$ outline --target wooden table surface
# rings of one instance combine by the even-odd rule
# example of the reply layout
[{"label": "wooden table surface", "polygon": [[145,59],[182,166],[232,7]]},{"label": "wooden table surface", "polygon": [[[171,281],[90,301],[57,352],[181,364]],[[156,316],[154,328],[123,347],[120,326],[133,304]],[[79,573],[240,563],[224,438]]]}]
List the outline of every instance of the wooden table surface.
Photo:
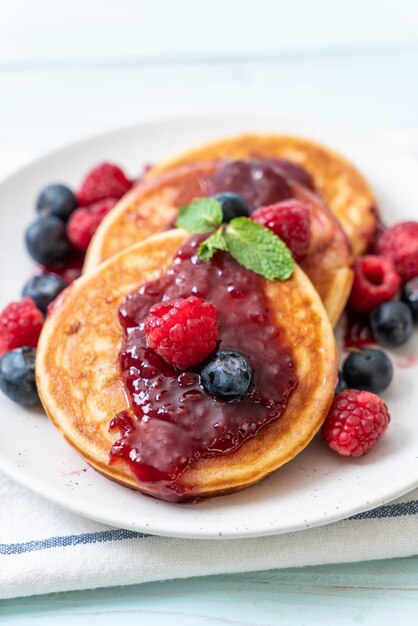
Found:
[{"label": "wooden table surface", "polygon": [[[167,116],[227,112],[273,112],[327,122],[370,133],[418,132],[418,6],[415,0],[352,0],[348,4],[327,0],[294,0],[291,4],[269,0],[213,0],[206,4],[189,1],[102,0],[57,2],[52,0],[0,0],[0,174],[6,173],[18,165],[61,144],[109,128]],[[416,624],[418,620],[418,557],[387,561],[336,565],[238,575],[221,576],[0,601],[0,624],[101,624],[191,625],[217,624],[221,625],[320,624]]]},{"label": "wooden table surface", "polygon": [[230,575],[151,583],[127,587],[33,597],[0,602],[0,623],[22,626],[33,624],[68,626],[112,626],[116,624],[156,626],[277,626],[296,626],[333,624],[337,626],[363,625],[393,626],[394,622],[402,626],[418,624],[418,557],[411,558],[284,570],[235,575]]}]

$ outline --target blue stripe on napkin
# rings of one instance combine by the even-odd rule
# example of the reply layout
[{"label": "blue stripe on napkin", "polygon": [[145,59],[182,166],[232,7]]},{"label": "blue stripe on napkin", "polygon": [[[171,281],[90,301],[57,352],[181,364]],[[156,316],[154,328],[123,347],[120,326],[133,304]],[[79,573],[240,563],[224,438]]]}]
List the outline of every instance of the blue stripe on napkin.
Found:
[{"label": "blue stripe on napkin", "polygon": [[355,515],[349,518],[353,520],[370,519],[378,519],[390,517],[394,517],[416,515],[418,514],[418,500],[413,500],[407,502],[394,504],[384,505],[372,510],[366,511]]},{"label": "blue stripe on napkin", "polygon": [[116,530],[105,531],[75,535],[57,536],[42,540],[36,540],[22,543],[10,544],[0,544],[0,555],[14,555],[29,552],[48,549],[52,548],[99,543],[124,540],[128,539],[149,537],[150,535],[123,529],[114,529]]},{"label": "blue stripe on napkin", "polygon": [[[153,536],[133,531],[121,529],[110,530],[92,533],[51,537],[47,539],[11,544],[0,544],[0,555],[14,555],[53,548],[100,543],[133,539],[141,539]],[[408,501],[410,502],[384,505],[372,510],[360,513],[347,519],[349,520],[355,520],[378,519],[405,516],[418,515],[418,500]]]}]

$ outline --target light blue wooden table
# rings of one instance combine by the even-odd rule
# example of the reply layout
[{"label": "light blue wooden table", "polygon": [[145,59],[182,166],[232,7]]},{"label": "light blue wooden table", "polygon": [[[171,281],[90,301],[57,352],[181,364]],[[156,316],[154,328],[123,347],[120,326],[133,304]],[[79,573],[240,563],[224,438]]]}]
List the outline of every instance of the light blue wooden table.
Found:
[{"label": "light blue wooden table", "polygon": [[418,557],[365,563],[327,566],[191,579],[187,580],[145,584],[129,587],[34,597],[0,602],[0,623],[22,626],[33,624],[68,626],[112,626],[119,624],[130,626],[141,624],[148,626],[202,626],[206,625],[221,626],[294,626],[334,624],[338,626],[379,624],[379,626],[391,626],[395,623],[404,626],[418,624]]},{"label": "light blue wooden table", "polygon": [[[133,0],[76,0],[58,3],[53,0],[0,0],[0,103],[0,174],[5,173],[29,158],[87,134],[156,117],[189,114],[256,110],[311,118],[373,133],[418,130],[418,7],[415,0],[351,0],[350,5],[329,0],[282,2],[275,1],[213,0],[206,5],[188,0],[172,2]],[[0,623],[58,625],[130,624],[199,626],[206,624],[233,625],[310,624],[418,624],[418,557],[406,559],[204,578],[0,601]]]}]

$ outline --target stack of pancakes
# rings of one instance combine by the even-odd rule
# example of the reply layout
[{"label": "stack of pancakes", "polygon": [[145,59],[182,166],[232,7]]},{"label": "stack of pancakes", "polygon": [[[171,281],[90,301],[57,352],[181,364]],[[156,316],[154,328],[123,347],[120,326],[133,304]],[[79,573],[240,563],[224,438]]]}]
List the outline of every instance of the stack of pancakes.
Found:
[{"label": "stack of pancakes", "polygon": [[139,483],[122,460],[109,466],[109,452],[117,436],[108,430],[111,419],[119,412],[130,409],[123,388],[118,358],[123,332],[118,320],[118,309],[127,295],[165,271],[177,250],[189,236],[185,231],[169,228],[174,224],[179,208],[199,197],[207,195],[207,181],[223,160],[266,158],[284,158],[300,165],[312,176],[315,192],[289,179],[293,197],[305,203],[311,210],[312,236],[308,255],[287,281],[263,282],[273,316],[292,351],[299,383],[283,415],[265,426],[256,436],[245,441],[239,449],[227,455],[198,459],[178,479],[189,497],[215,495],[240,489],[255,483],[291,459],[307,445],[322,424],[332,403],[337,375],[337,353],[332,329],[343,311],[351,289],[353,256],[364,252],[374,235],[376,227],[375,201],[369,186],[354,166],[325,147],[295,137],[247,135],[200,147],[149,170],[145,178],[119,202],[98,228],[88,251],[83,276],[59,296],[49,314],[38,346],[37,377],[40,396],[49,417],[73,447],[98,471],[125,485],[153,495],[158,491],[152,483]]}]

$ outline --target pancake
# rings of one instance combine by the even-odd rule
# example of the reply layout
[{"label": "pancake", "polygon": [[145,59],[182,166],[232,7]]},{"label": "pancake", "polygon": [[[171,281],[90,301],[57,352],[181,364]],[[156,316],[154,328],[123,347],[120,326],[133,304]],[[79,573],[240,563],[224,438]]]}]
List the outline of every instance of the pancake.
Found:
[{"label": "pancake", "polygon": [[[95,234],[88,250],[83,272],[88,274],[99,264],[125,248],[171,226],[175,221],[179,208],[187,204],[197,197],[209,195],[209,178],[217,168],[216,162],[185,165],[140,185],[127,194],[105,218]],[[312,237],[308,254],[301,264],[318,291],[333,325],[337,322],[347,302],[353,280],[351,247],[347,238],[334,215],[316,194],[294,182],[289,181],[293,197],[307,204],[311,211]]]},{"label": "pancake", "polygon": [[[117,316],[120,305],[127,296],[147,281],[155,279],[165,271],[177,250],[190,236],[184,230],[175,229],[152,237],[123,251],[102,264],[93,272],[77,280],[60,295],[49,312],[38,344],[36,371],[39,393],[47,414],[73,448],[94,468],[112,480],[145,493],[159,496],[156,483],[139,483],[133,476],[128,465],[121,459],[109,466],[109,451],[118,437],[107,428],[115,414],[130,409],[122,383],[118,355],[124,332]],[[332,328],[318,294],[302,270],[297,266],[291,278],[285,282],[261,280],[274,321],[291,350],[298,384],[280,418],[269,422],[252,438],[247,439],[238,449],[229,454],[197,460],[187,469],[177,483],[189,497],[218,495],[244,488],[257,482],[289,461],[307,445],[323,423],[333,399],[337,375],[337,354]]]},{"label": "pancake", "polygon": [[377,226],[376,199],[367,182],[354,165],[338,154],[326,147],[303,138],[281,135],[264,135],[246,134],[201,146],[179,155],[150,169],[147,173],[147,178],[152,178],[162,173],[185,164],[223,159],[272,158],[284,158],[301,166],[312,176],[315,187],[337,217],[350,240],[355,255],[364,254],[374,236]]}]

